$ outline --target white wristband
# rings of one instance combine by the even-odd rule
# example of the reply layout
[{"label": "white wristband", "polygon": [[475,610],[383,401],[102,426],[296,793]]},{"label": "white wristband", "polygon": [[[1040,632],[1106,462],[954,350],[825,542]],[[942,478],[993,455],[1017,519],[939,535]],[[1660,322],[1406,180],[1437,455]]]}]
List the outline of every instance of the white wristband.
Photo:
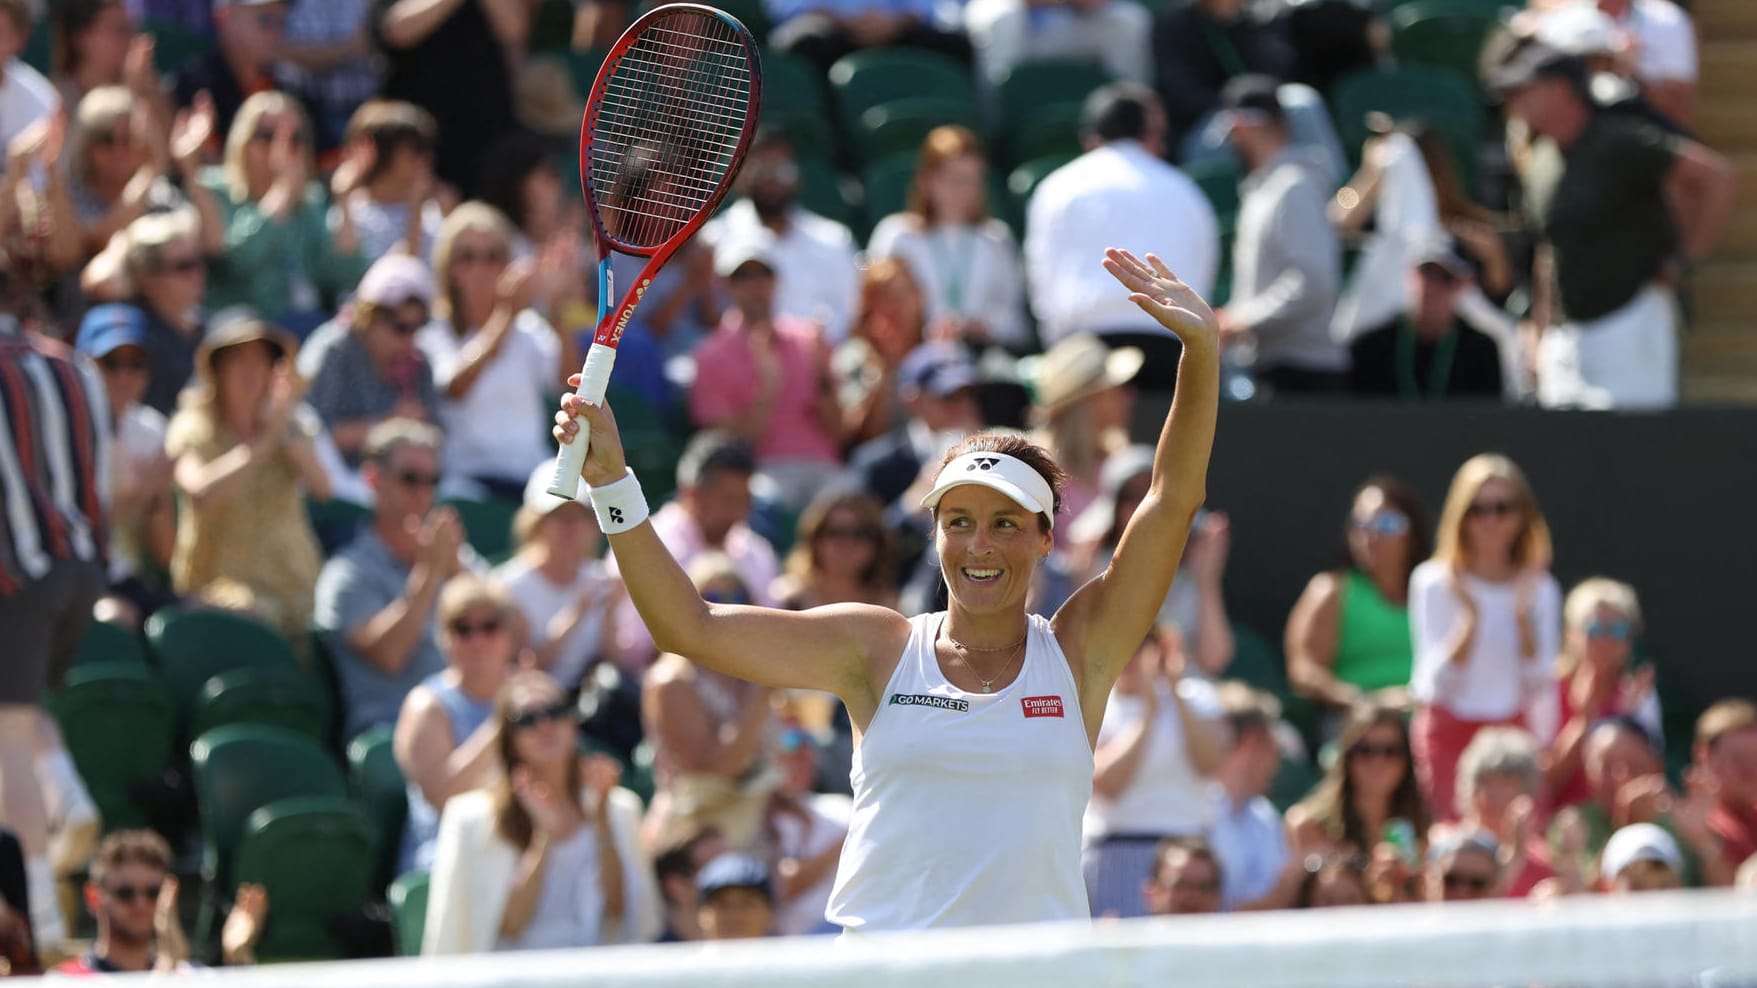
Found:
[{"label": "white wristband", "polygon": [[645,522],[649,515],[649,509],[638,479],[630,468],[624,477],[609,484],[589,489],[591,501],[601,529],[606,536],[627,532]]}]

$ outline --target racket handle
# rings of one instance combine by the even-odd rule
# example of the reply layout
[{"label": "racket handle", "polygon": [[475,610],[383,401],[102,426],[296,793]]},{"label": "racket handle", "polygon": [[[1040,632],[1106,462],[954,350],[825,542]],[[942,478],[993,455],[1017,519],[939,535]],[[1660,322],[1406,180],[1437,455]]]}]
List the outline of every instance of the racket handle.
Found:
[{"label": "racket handle", "polygon": [[[573,441],[559,446],[554,475],[548,488],[549,494],[572,501],[578,489],[590,439],[590,423],[582,417],[578,422],[580,429]],[[591,404],[598,405],[603,402],[616,353],[615,347],[594,343],[588,353],[576,394]]]}]

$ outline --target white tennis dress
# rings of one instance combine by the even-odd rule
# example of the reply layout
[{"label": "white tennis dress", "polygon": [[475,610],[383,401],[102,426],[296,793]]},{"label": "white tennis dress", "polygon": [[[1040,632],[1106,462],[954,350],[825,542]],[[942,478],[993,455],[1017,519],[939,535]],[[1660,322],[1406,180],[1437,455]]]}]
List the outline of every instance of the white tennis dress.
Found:
[{"label": "white tennis dress", "polygon": [[1032,614],[1022,671],[1012,684],[993,694],[968,693],[947,682],[935,657],[934,643],[945,614],[941,612],[913,617],[910,638],[852,761],[854,814],[825,916],[853,933],[1091,918],[1080,865],[1082,815],[1090,796],[1093,760],[1070,667],[1046,620]]}]

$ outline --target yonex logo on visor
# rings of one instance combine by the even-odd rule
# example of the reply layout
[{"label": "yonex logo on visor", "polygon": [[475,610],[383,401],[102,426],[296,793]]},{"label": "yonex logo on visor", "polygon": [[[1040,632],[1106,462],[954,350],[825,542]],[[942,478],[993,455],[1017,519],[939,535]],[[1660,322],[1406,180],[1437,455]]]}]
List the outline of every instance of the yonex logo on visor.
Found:
[{"label": "yonex logo on visor", "polygon": [[1003,494],[1031,512],[1041,514],[1054,524],[1054,492],[1049,482],[1025,462],[1013,456],[983,451],[963,454],[951,461],[941,472],[935,487],[922,501],[923,507],[934,508],[946,491],[956,486],[967,484],[986,486]]},{"label": "yonex logo on visor", "polygon": [[966,468],[968,470],[981,470],[986,471],[991,470],[998,461],[998,459],[991,457],[980,457],[973,460]]}]

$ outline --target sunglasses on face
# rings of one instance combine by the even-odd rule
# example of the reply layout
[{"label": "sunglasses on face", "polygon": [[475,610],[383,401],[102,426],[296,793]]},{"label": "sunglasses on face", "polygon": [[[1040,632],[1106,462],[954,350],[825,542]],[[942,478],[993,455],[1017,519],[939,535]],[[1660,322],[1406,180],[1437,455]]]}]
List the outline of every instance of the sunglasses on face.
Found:
[{"label": "sunglasses on face", "polygon": [[453,636],[460,639],[466,639],[479,635],[486,637],[498,634],[504,626],[499,618],[490,618],[477,622],[473,622],[463,619],[456,620],[449,623],[448,628]]},{"label": "sunglasses on face", "polygon": [[[252,143],[265,145],[273,143],[277,136],[278,130],[270,128],[261,128],[254,131],[251,138]],[[290,138],[290,143],[294,146],[303,146],[305,138],[300,132],[294,131]]]},{"label": "sunglasses on face", "polygon": [[1207,880],[1178,878],[1165,886],[1167,891],[1185,893],[1191,893],[1205,895],[1213,895],[1219,893],[1219,884],[1217,880]]},{"label": "sunglasses on face", "polygon": [[809,745],[810,739],[806,732],[798,728],[789,728],[782,731],[779,740],[779,745],[781,752],[790,754]]},{"label": "sunglasses on face", "polygon": [[515,729],[526,729],[545,723],[568,720],[573,714],[574,708],[564,700],[559,700],[545,707],[519,711],[508,716],[508,724]]},{"label": "sunglasses on face", "polygon": [[1629,622],[1620,620],[1603,621],[1595,620],[1586,625],[1585,632],[1588,638],[1599,639],[1608,639],[1618,641],[1629,641],[1632,637],[1632,628]]},{"label": "sunglasses on face", "polygon": [[1407,517],[1397,512],[1383,511],[1363,519],[1354,519],[1352,523],[1354,528],[1367,534],[1385,537],[1397,537],[1407,534],[1410,526]]},{"label": "sunglasses on face", "polygon": [[1472,502],[1467,509],[1467,517],[1478,518],[1493,516],[1498,518],[1515,516],[1520,510],[1519,502],[1504,500]]},{"label": "sunglasses on face", "polygon": [[126,129],[100,132],[93,135],[92,142],[94,146],[109,148],[132,145],[134,141],[131,131]]},{"label": "sunglasses on face", "polygon": [[147,359],[143,357],[125,356],[112,356],[101,357],[99,364],[105,371],[114,372],[143,372],[148,370],[150,365]]},{"label": "sunglasses on face", "polygon": [[1349,754],[1351,758],[1372,758],[1399,759],[1403,757],[1403,750],[1401,746],[1393,744],[1379,744],[1361,743],[1350,749]]},{"label": "sunglasses on face", "polygon": [[395,473],[396,480],[403,486],[413,488],[417,487],[430,488],[437,486],[440,479],[438,475],[410,470],[406,470]]},{"label": "sunglasses on face", "polygon": [[156,901],[162,891],[162,884],[154,884],[149,886],[118,885],[108,890],[108,894],[122,904],[129,905],[142,898],[149,902]]},{"label": "sunglasses on face", "polygon": [[1458,872],[1448,872],[1443,877],[1443,883],[1446,888],[1466,891],[1477,894],[1486,893],[1494,881],[1489,877]]},{"label": "sunglasses on face", "polygon": [[405,321],[382,315],[380,318],[384,326],[399,336],[414,336],[425,324],[425,320],[413,320]]},{"label": "sunglasses on face", "polygon": [[783,183],[792,183],[797,181],[799,177],[799,169],[796,163],[789,162],[782,163],[747,165],[745,170],[751,179],[757,181],[769,181]]},{"label": "sunglasses on face", "polygon": [[507,249],[499,247],[481,250],[470,248],[460,248],[453,255],[454,264],[463,266],[480,264],[501,265],[507,263],[508,257]]}]

